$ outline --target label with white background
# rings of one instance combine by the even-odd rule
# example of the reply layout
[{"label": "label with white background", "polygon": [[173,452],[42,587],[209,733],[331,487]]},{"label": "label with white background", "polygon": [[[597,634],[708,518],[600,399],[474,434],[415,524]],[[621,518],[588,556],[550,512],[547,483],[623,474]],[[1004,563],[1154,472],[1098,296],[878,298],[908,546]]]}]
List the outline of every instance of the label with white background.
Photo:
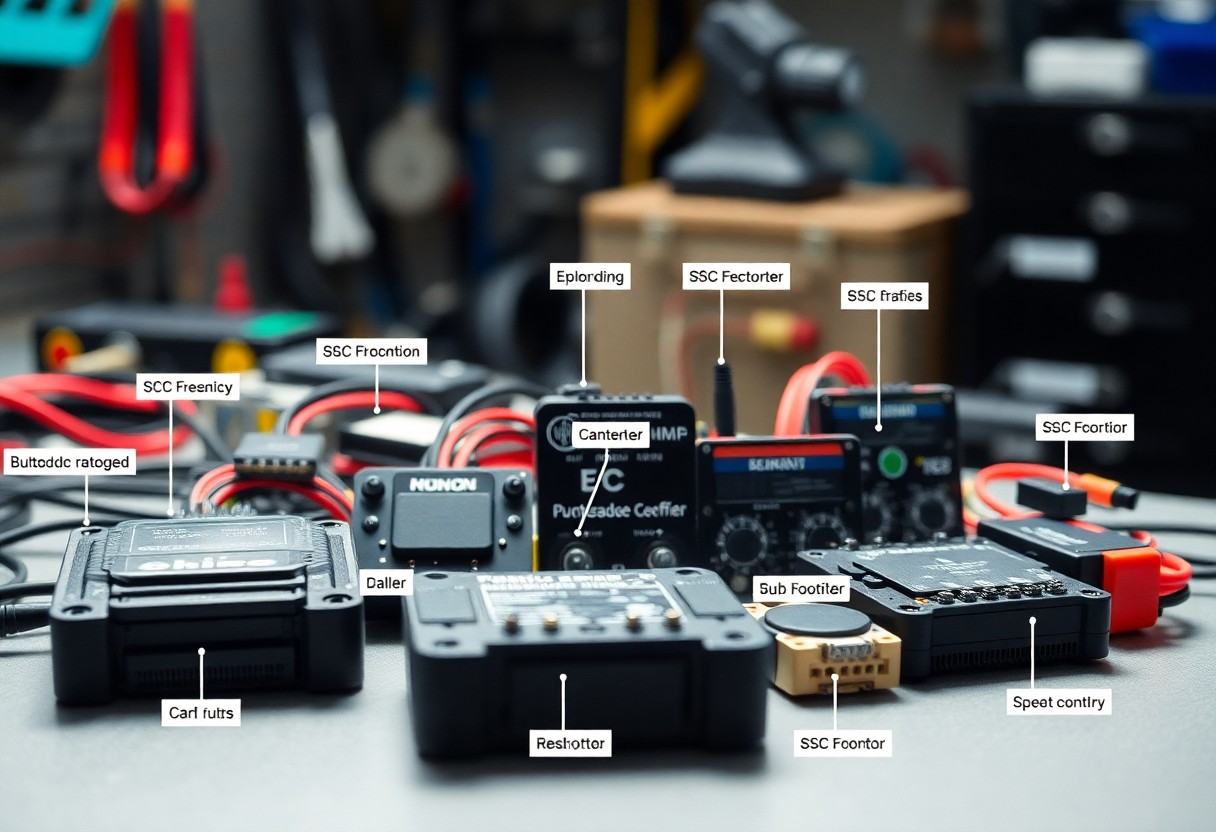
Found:
[{"label": "label with white background", "polygon": [[650,423],[645,421],[573,421],[571,444],[575,449],[603,449],[650,448]]},{"label": "label with white background", "polygon": [[925,282],[849,282],[841,284],[841,310],[869,309],[874,310],[929,310],[929,284]]},{"label": "label with white background", "polygon": [[1066,689],[1031,688],[1027,689],[1007,689],[1007,716],[1108,716],[1112,714],[1113,698],[1111,689]]},{"label": "label with white background", "polygon": [[753,581],[753,602],[847,602],[850,598],[850,579],[846,576],[754,576]]},{"label": "label with white background", "polygon": [[428,352],[427,338],[317,338],[316,343],[316,365],[426,365]]},{"label": "label with white background", "polygon": [[631,263],[597,262],[580,263],[550,263],[550,290],[561,290],[623,291],[631,289]]},{"label": "label with white background", "polygon": [[407,596],[413,594],[413,587],[414,569],[359,569],[359,580],[361,593],[364,597],[371,596]]},{"label": "label with white background", "polygon": [[553,730],[529,730],[529,757],[612,757],[612,730]]},{"label": "label with white background", "polygon": [[1093,413],[1089,414],[1050,413],[1036,415],[1035,439],[1039,441],[1134,441],[1134,414]]},{"label": "label with white background", "polygon": [[3,474],[10,476],[41,476],[52,475],[75,476],[123,476],[136,474],[136,452],[132,449],[78,449],[27,448],[23,449],[5,449]]},{"label": "label with white background", "polygon": [[685,262],[683,266],[683,290],[723,290],[770,291],[789,290],[791,268],[789,263]]},{"label": "label with white background", "polygon": [[794,757],[891,757],[893,753],[893,732],[889,730],[827,730],[823,731],[794,731]]},{"label": "label with white background", "polygon": [[235,373],[137,373],[136,378],[136,399],[142,400],[171,401],[175,400],[216,401],[238,401],[240,397],[240,375]]},{"label": "label with white background", "polygon": [[161,727],[239,727],[241,723],[241,699],[162,699],[161,704]]}]

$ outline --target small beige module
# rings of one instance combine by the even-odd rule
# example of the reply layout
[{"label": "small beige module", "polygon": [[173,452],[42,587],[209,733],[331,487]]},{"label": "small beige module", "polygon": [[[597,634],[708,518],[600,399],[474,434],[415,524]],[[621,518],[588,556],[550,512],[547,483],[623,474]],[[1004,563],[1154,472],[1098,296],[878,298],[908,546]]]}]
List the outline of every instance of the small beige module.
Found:
[{"label": "small beige module", "polygon": [[838,674],[838,691],[842,693],[893,688],[899,684],[900,675],[901,639],[875,624],[864,613],[837,605],[798,603],[770,605],[751,603],[744,605],[751,615],[775,635],[777,654],[772,676],[773,685],[793,696],[832,693],[832,673]]}]

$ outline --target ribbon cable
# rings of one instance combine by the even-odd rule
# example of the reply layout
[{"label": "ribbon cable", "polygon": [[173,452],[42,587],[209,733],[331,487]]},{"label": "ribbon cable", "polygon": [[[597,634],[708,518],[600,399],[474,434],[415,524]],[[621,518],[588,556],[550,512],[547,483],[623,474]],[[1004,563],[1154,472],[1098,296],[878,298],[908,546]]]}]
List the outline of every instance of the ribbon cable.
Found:
[{"label": "ribbon cable", "polygon": [[159,93],[155,170],[151,182],[141,186],[135,175],[135,150],[139,116],[138,83],[138,0],[119,0],[113,16],[109,38],[104,116],[99,155],[99,172],[102,186],[108,198],[118,208],[131,214],[145,214],[169,205],[190,176],[195,162],[193,63],[193,0],[166,0],[162,4]]}]

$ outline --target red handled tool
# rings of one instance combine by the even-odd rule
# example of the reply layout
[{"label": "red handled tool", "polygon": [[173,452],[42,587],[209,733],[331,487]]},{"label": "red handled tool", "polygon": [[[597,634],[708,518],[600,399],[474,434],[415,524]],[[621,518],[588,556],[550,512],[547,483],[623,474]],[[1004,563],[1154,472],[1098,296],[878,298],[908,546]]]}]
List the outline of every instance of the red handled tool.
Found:
[{"label": "red handled tool", "polygon": [[199,160],[193,44],[194,14],[193,0],[164,0],[159,3],[161,29],[154,167],[150,181],[141,182],[136,170],[136,148],[141,119],[139,51],[153,45],[140,42],[140,0],[119,0],[114,12],[109,37],[103,126],[99,155],[99,170],[102,186],[110,201],[121,210],[134,214],[145,214],[177,204],[196,189],[193,181]]}]

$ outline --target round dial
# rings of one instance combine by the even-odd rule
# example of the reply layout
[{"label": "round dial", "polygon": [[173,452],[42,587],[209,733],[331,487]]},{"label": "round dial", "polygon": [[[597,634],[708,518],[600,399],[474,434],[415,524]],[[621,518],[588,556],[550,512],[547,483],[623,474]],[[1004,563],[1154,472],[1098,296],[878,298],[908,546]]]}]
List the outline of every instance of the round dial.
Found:
[{"label": "round dial", "polygon": [[852,535],[838,516],[827,512],[809,513],[803,512],[800,526],[796,533],[795,542],[799,550],[811,550],[837,547]]},{"label": "round dial", "polygon": [[949,492],[949,486],[944,485],[933,488],[917,489],[910,499],[907,512],[909,525],[922,535],[927,536],[950,529],[957,523],[957,511]]},{"label": "round dial", "polygon": [[863,521],[865,537],[868,541],[880,536],[885,540],[889,539],[892,532],[894,519],[887,499],[888,495],[886,491],[872,490],[865,494],[863,500]]},{"label": "round dial", "polygon": [[716,540],[720,559],[723,563],[743,568],[754,566],[763,560],[768,548],[768,533],[758,519],[748,514],[727,518],[721,527]]}]

